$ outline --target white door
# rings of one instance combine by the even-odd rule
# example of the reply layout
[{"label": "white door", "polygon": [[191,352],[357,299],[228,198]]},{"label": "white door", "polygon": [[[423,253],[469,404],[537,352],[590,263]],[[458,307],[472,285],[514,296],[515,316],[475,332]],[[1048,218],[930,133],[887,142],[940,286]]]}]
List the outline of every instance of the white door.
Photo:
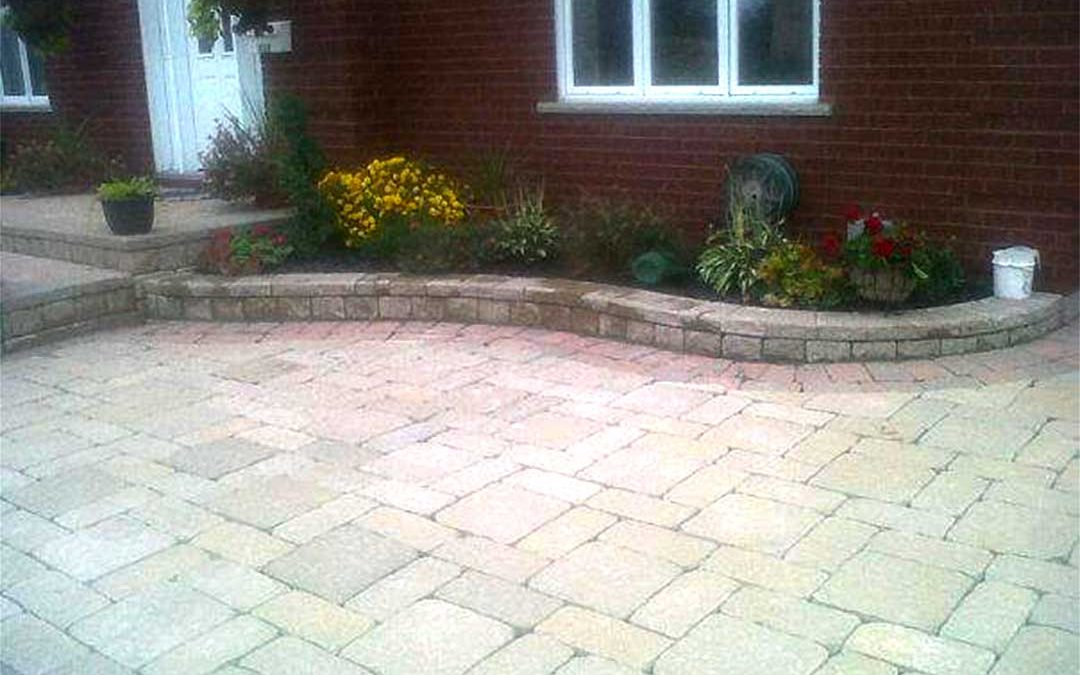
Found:
[{"label": "white door", "polygon": [[189,51],[192,97],[195,131],[200,149],[204,149],[210,139],[214,134],[219,121],[227,122],[229,118],[244,119],[244,111],[241,94],[236,46],[237,39],[232,30],[231,22],[227,18],[221,34],[215,41],[189,36]]},{"label": "white door", "polygon": [[193,174],[201,169],[200,155],[206,148],[219,120],[225,120],[229,114],[249,123],[262,107],[261,73],[254,77],[249,71],[260,67],[256,56],[252,62],[253,47],[249,40],[233,34],[231,25],[226,27],[227,33],[213,41],[199,40],[191,35],[186,18],[188,0],[139,0],[140,23],[156,170],[161,174]]}]

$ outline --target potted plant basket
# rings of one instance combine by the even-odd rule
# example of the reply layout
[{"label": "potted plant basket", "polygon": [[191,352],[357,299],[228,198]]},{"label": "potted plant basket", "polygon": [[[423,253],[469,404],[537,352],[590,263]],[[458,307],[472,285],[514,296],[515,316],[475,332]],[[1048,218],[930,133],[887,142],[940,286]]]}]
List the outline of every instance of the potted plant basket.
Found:
[{"label": "potted plant basket", "polygon": [[101,184],[98,189],[98,194],[108,227],[114,234],[123,236],[150,233],[154,220],[154,203],[157,192],[156,187],[151,179],[144,177],[136,177],[124,180],[112,180]]},{"label": "potted plant basket", "polygon": [[917,278],[925,275],[914,261],[915,252],[925,245],[918,235],[902,224],[883,219],[877,212],[863,216],[856,208],[848,216],[848,241],[844,247],[844,254],[852,284],[860,297],[871,302],[889,305],[898,305],[907,301],[915,290]]}]

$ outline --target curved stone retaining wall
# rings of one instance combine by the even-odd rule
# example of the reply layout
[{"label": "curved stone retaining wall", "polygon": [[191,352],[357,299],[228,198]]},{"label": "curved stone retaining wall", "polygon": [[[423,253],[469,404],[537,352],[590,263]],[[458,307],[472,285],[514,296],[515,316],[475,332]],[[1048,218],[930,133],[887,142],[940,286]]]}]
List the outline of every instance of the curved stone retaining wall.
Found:
[{"label": "curved stone retaining wall", "polygon": [[698,300],[590,282],[482,275],[423,277],[386,273],[382,274],[297,274],[234,278],[181,274],[142,279],[139,285],[148,318],[229,321],[350,320],[412,320],[474,322],[539,327],[627,341],[674,350],[735,359],[806,362],[921,358],[999,348],[1028,341],[1051,331],[1076,314],[1076,299],[1040,293],[1025,301],[989,299],[943,307],[890,313],[821,312],[762,308]]}]

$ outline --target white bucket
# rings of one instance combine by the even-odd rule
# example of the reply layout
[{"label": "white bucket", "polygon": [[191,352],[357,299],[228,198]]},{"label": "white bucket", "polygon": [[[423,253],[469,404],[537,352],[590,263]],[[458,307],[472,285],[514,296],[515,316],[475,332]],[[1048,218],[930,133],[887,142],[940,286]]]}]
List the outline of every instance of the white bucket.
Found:
[{"label": "white bucket", "polygon": [[1039,252],[1035,249],[1024,246],[1016,246],[999,250],[993,252],[993,265],[994,293],[997,298],[1018,299],[1024,299],[1031,296],[1035,269],[1039,261]]}]

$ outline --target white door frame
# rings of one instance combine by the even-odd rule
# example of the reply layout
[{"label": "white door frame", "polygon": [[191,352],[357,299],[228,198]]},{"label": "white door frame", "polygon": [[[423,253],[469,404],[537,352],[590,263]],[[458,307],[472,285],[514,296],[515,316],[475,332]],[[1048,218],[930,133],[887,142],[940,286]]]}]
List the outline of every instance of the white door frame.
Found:
[{"label": "white door frame", "polygon": [[[138,0],[142,52],[152,136],[155,171],[165,174],[196,174],[201,168],[198,153],[200,144],[196,131],[191,69],[189,59],[191,43],[186,15],[187,2],[174,0]],[[261,115],[264,105],[261,63],[253,38],[238,35],[234,42],[242,99],[245,103],[243,117],[249,121],[252,116]]]}]

